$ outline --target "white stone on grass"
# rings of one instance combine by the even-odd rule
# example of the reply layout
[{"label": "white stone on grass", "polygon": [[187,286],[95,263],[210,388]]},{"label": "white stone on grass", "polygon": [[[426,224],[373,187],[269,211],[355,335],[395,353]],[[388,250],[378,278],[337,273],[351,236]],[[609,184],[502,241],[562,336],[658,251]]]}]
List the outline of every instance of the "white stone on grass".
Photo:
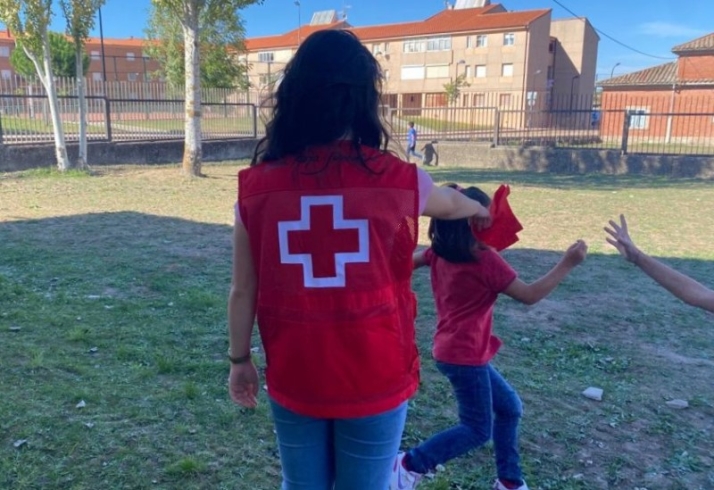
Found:
[{"label": "white stone on grass", "polygon": [[679,399],[676,399],[666,402],[666,405],[672,408],[677,409],[685,409],[689,407],[689,405],[687,401]]},{"label": "white stone on grass", "polygon": [[582,395],[590,399],[598,401],[602,401],[603,393],[604,393],[603,389],[598,388],[594,387],[590,387],[588,388],[582,392]]}]

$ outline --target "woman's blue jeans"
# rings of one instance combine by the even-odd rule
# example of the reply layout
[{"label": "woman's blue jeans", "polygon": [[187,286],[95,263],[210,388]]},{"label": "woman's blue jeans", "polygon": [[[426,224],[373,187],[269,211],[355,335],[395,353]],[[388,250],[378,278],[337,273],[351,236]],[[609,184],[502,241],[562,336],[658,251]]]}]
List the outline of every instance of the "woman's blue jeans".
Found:
[{"label": "woman's blue jeans", "polygon": [[490,363],[483,366],[464,366],[437,362],[437,367],[451,382],[458,405],[459,424],[437,434],[409,452],[408,466],[411,470],[421,473],[427,473],[437,466],[483,445],[493,438],[498,478],[504,480],[522,483],[522,474],[518,446],[518,427],[522,412],[522,403],[516,392]]},{"label": "woman's blue jeans", "polygon": [[398,451],[405,422],[407,407],[406,402],[395,409],[375,416],[350,419],[320,419],[303,416],[286,409],[271,400],[271,407],[278,438],[283,478],[282,490],[387,490],[394,461]]}]

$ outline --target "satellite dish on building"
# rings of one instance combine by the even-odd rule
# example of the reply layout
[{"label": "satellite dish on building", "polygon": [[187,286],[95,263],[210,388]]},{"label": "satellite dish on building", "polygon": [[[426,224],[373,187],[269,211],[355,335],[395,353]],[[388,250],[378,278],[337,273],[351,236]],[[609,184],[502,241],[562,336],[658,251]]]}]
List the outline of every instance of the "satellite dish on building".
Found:
[{"label": "satellite dish on building", "polygon": [[490,5],[490,0],[457,0],[454,9],[459,10],[463,9],[480,8]]}]

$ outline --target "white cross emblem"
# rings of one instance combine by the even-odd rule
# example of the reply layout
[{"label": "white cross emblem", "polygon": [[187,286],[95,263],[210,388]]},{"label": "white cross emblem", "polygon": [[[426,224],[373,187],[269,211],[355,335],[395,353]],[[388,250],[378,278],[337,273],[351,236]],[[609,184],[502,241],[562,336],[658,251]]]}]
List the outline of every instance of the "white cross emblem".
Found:
[{"label": "white cross emblem", "polygon": [[[278,226],[281,264],[302,264],[303,270],[304,284],[306,288],[334,288],[346,286],[346,263],[368,263],[370,259],[369,254],[369,230],[368,219],[345,219],[343,196],[302,196],[301,201],[301,219],[297,221],[278,222]],[[319,250],[306,253],[291,253],[289,247],[289,233],[298,231],[307,232],[312,231],[311,222],[311,210],[312,206],[332,206],[332,230],[356,230],[358,234],[358,250],[354,252],[334,252],[335,277],[315,277],[313,267],[313,255],[320,254]],[[331,237],[326,236],[321,238],[328,244]]]}]

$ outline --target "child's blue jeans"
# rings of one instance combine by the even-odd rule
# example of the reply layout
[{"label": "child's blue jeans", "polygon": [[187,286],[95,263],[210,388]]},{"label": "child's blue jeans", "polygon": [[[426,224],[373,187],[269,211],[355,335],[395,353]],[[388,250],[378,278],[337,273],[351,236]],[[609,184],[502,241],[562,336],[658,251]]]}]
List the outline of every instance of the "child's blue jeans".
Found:
[{"label": "child's blue jeans", "polygon": [[398,451],[406,418],[407,406],[406,402],[395,409],[375,416],[351,419],[319,419],[299,415],[271,401],[271,407],[278,437],[283,479],[282,490],[387,490],[394,461]]},{"label": "child's blue jeans", "polygon": [[498,478],[514,482],[522,482],[522,474],[518,449],[518,427],[522,412],[522,403],[516,392],[490,363],[483,366],[465,366],[437,362],[437,367],[451,382],[458,405],[460,424],[437,434],[409,452],[409,469],[421,473],[427,473],[439,465],[479,447],[493,438]]}]

